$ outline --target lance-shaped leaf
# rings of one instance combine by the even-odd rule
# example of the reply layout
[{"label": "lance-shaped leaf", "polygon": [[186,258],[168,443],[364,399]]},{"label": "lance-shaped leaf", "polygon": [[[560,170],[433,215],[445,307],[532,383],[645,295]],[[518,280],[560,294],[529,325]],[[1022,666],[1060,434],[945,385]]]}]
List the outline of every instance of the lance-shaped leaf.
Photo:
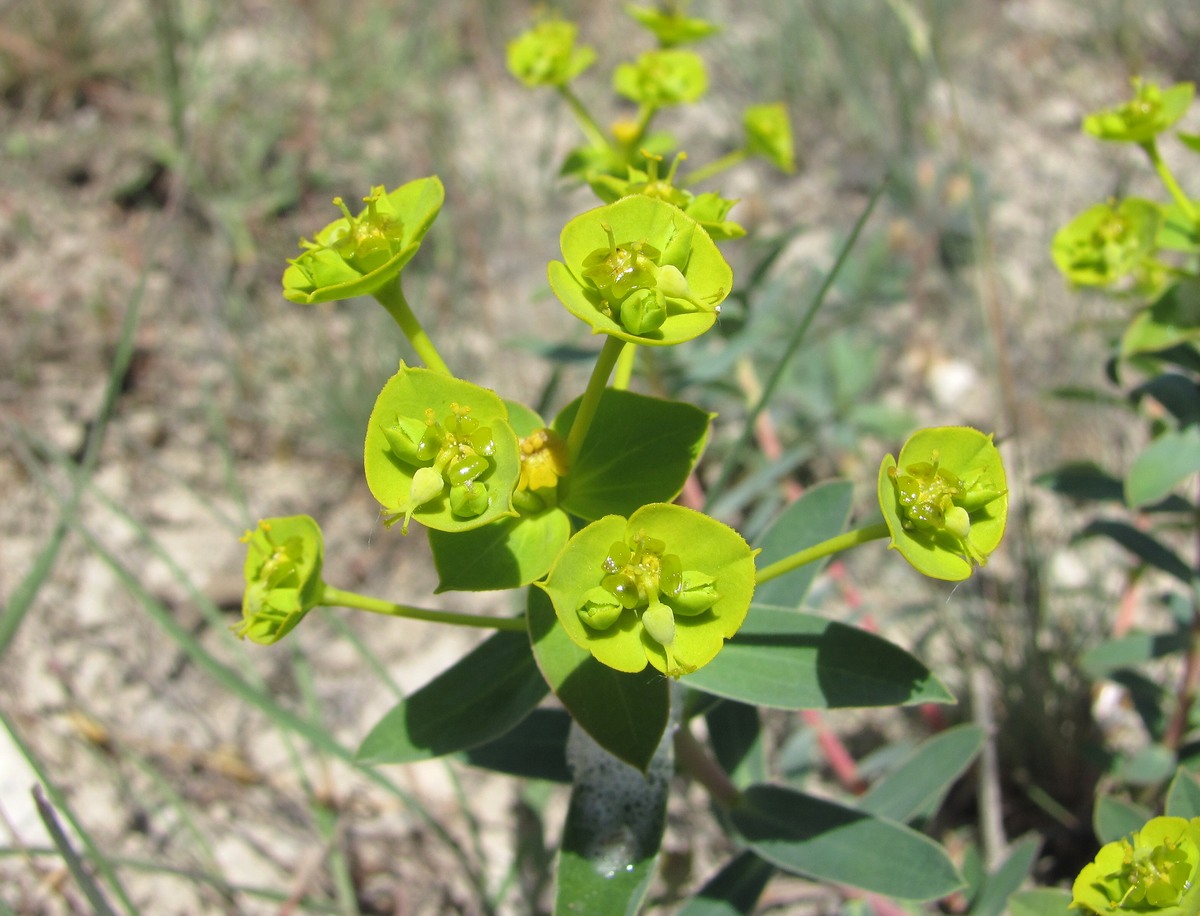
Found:
[{"label": "lance-shaped leaf", "polygon": [[437,216],[444,199],[444,187],[436,175],[410,182],[386,194],[383,187],[374,188],[364,200],[366,208],[356,215],[350,213],[339,197],[334,202],[343,208],[344,216],[320,230],[311,241],[302,241],[305,252],[291,261],[283,276],[284,297],[291,301],[301,303],[319,303],[370,294],[395,279],[417,251],[424,236]]},{"label": "lance-shaped leaf", "polygon": [[414,518],[428,527],[451,532],[470,530],[514,514],[511,495],[521,473],[517,438],[507,420],[507,407],[494,392],[444,374],[405,365],[384,385],[370,417],[364,449],[367,484],[392,521]]},{"label": "lance-shaped leaf", "polygon": [[565,225],[560,241],[564,260],[550,262],[548,273],[551,287],[567,309],[595,330],[632,342],[649,345],[671,345],[693,339],[713,326],[721,304],[732,288],[733,272],[711,238],[693,218],[665,200],[635,194],[579,215]]}]

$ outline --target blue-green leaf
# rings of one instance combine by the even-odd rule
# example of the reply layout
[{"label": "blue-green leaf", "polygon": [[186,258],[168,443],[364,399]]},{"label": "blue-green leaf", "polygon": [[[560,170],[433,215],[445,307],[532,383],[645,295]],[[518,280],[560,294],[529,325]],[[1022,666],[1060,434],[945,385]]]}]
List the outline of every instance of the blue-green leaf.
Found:
[{"label": "blue-green leaf", "polygon": [[1055,888],[1040,888],[1018,893],[1011,896],[1008,903],[1010,916],[1072,916],[1079,911],[1070,908],[1072,898],[1069,891]]},{"label": "blue-green leaf", "polygon": [[500,736],[523,719],[549,691],[538,671],[524,633],[499,631],[443,673],[391,709],[371,730],[356,753],[358,762],[368,764],[402,763],[436,757],[474,747]]},{"label": "blue-green leaf", "polygon": [[803,709],[900,705],[953,702],[953,696],[927,668],[905,651],[883,639],[858,629],[801,612],[754,605],[740,631],[708,665],[682,679],[687,686],[746,703],[786,709]]},{"label": "blue-green leaf", "polygon": [[1164,811],[1167,816],[1181,817],[1189,819],[1200,816],[1200,784],[1194,776],[1185,769],[1179,768],[1169,787]]},{"label": "blue-green leaf", "polygon": [[1165,498],[1179,484],[1200,470],[1200,425],[1190,425],[1178,430],[1172,430],[1164,433],[1150,443],[1136,458],[1125,482],[1125,495],[1127,504],[1131,507],[1137,507]]},{"label": "blue-green leaf", "polygon": [[679,910],[677,916],[748,916],[753,913],[757,902],[770,878],[775,872],[775,867],[748,850],[742,853],[725,865],[717,874],[707,881],[698,893]]},{"label": "blue-green leaf", "polygon": [[1101,845],[1119,840],[1140,829],[1153,816],[1153,812],[1144,806],[1127,802],[1108,796],[1098,798],[1093,811],[1093,829]]},{"label": "blue-green leaf", "polygon": [[1035,862],[1041,844],[1040,837],[1032,836],[1023,839],[1014,844],[1005,860],[984,880],[982,889],[969,910],[970,916],[1000,916],[1009,911],[1009,899],[1021,886],[1029,875]]},{"label": "blue-green leaf", "polygon": [[876,783],[858,801],[858,808],[862,811],[905,823],[918,816],[932,814],[945,795],[978,754],[983,745],[984,733],[975,725],[965,724],[947,730],[924,742],[898,767]]},{"label": "blue-green leaf", "polygon": [[963,887],[963,881],[944,849],[927,837],[897,823],[783,787],[760,785],[749,788],[731,811],[732,824],[751,849],[768,862],[788,872],[906,900],[923,901],[938,899]]},{"label": "blue-green leaf", "polygon": [[571,718],[563,709],[537,708],[514,727],[496,739],[468,750],[463,755],[463,760],[472,765],[524,778],[568,783],[572,780],[567,765],[565,749]]}]

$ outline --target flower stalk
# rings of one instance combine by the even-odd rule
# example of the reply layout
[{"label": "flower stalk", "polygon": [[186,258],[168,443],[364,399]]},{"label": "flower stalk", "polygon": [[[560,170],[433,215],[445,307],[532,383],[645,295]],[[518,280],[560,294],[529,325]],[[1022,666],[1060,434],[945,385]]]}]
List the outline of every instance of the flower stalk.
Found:
[{"label": "flower stalk", "polygon": [[323,606],[351,608],[387,616],[419,620],[457,626],[508,631],[526,631],[525,618],[503,618],[419,608],[394,603],[334,587],[325,584],[319,602]]}]

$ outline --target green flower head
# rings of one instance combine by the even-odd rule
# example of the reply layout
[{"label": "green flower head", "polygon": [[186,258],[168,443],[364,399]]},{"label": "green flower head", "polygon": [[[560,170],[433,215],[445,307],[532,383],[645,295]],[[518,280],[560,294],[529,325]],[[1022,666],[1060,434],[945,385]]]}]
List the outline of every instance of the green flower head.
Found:
[{"label": "green flower head", "polygon": [[750,606],[755,580],[754,552],[736,531],[706,516],[674,504],[645,505],[627,518],[609,515],[583,528],[568,542],[542,586],[552,600],[558,618],[571,640],[609,667],[626,672],[639,672],[649,664],[666,675],[677,678],[707,664],[739,629]]},{"label": "green flower head", "polygon": [[1148,143],[1179,121],[1190,105],[1195,92],[1194,83],[1181,83],[1163,90],[1159,85],[1134,78],[1134,98],[1118,107],[1088,115],[1083,122],[1084,131],[1102,140],[1116,142]]},{"label": "green flower head", "polygon": [[640,7],[628,3],[625,8],[627,14],[654,35],[662,48],[669,48],[702,40],[719,32],[721,27],[707,20],[684,15],[684,10],[679,8],[687,4],[672,4],[673,9],[667,10],[651,7]]},{"label": "green flower head", "polygon": [[248,545],[244,573],[246,584],[243,601],[243,620],[233,627],[235,634],[261,644],[271,644],[281,639],[293,629],[310,609],[319,603],[324,586],[321,577],[323,554],[323,537],[317,524],[311,517],[302,515],[261,520],[253,531],[247,531],[241,540]]},{"label": "green flower head", "polygon": [[1093,862],[1083,868],[1073,884],[1072,907],[1099,914],[1128,913],[1152,913],[1158,916],[1183,916],[1200,912],[1200,818],[1156,817],[1126,839],[1103,845]]},{"label": "green flower head", "polygon": [[290,301],[307,304],[339,300],[370,294],[396,278],[418,250],[421,242],[437,215],[444,200],[444,188],[436,175],[406,184],[387,194],[382,186],[376,187],[363,199],[366,206],[358,215],[352,214],[342,198],[335,198],[334,204],[342,209],[343,216],[317,233],[312,241],[302,240],[303,254],[292,260],[283,275],[283,295]]},{"label": "green flower head", "polygon": [[631,342],[650,345],[669,345],[693,339],[711,328],[732,285],[732,271],[711,238],[695,220],[675,205],[654,197],[634,195],[582,214],[566,224],[560,240],[565,262],[551,262],[548,273],[552,289],[568,310],[596,330]]},{"label": "green flower head", "polygon": [[365,444],[365,469],[368,486],[387,514],[386,525],[401,522],[405,534],[412,517],[430,528],[451,532],[474,529],[503,517],[516,515],[511,499],[521,471],[518,440],[508,422],[507,408],[496,393],[456,378],[401,364],[400,371],[385,384],[371,414]]},{"label": "green flower head", "polygon": [[507,48],[507,65],[510,72],[529,87],[564,86],[589,67],[596,59],[596,52],[588,46],[576,47],[577,27],[572,23],[558,19],[549,19],[539,23],[510,42]]},{"label": "green flower head", "polygon": [[698,101],[707,89],[707,74],[702,59],[693,52],[682,50],[659,50],[642,53],[636,62],[620,64],[613,73],[613,88],[619,94],[642,106],[654,109]]},{"label": "green flower head", "polygon": [[1108,286],[1130,276],[1140,280],[1144,275],[1152,274],[1152,259],[1158,248],[1157,240],[1163,221],[1163,208],[1153,201],[1129,197],[1119,204],[1101,203],[1086,210],[1057,232],[1052,243],[1052,255],[1058,269],[1074,284],[1085,286]]},{"label": "green flower head", "polygon": [[1002,539],[1007,515],[1007,489],[1003,464],[990,436],[969,427],[945,427],[920,430],[903,445],[898,459],[888,454],[883,460],[878,477],[878,495],[884,518],[892,537],[891,547],[898,550],[912,566],[929,577],[950,580],[967,579],[977,566],[983,566]]},{"label": "green flower head", "polygon": [[744,111],[743,122],[746,134],[746,149],[750,154],[764,157],[782,171],[789,173],[795,170],[794,142],[786,105],[782,103],[753,105]]}]

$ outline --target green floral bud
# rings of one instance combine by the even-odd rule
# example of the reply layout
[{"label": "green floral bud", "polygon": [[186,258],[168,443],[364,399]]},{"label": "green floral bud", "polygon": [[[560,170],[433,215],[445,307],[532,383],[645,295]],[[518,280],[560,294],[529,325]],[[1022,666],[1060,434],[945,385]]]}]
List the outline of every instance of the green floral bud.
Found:
[{"label": "green floral bud", "polygon": [[[716,246],[699,224],[677,207],[657,198],[634,195],[588,212],[570,221],[563,231],[561,241],[565,262],[551,262],[548,275],[554,292],[567,308],[598,331],[640,344],[667,345],[692,339],[710,328],[715,321],[720,304],[732,286],[732,272]],[[644,290],[654,290],[657,302],[651,304],[643,293],[626,314],[637,330],[624,324],[623,300]],[[665,282],[669,293],[659,291],[659,282]],[[660,305],[663,321],[658,322]]]},{"label": "green floral bud", "polygon": [[938,579],[965,580],[977,566],[983,565],[1002,539],[1007,516],[1007,491],[1002,460],[989,435],[967,427],[943,427],[919,431],[906,442],[897,459],[889,455],[882,461],[878,481],[879,504],[892,537],[892,545],[920,572]]},{"label": "green floral bud", "polygon": [[454,515],[461,518],[475,518],[487,510],[489,502],[488,492],[485,486],[474,480],[466,483],[452,486],[450,490],[450,500],[451,510]]},{"label": "green floral bud", "polygon": [[1171,127],[1182,118],[1192,101],[1195,91],[1194,83],[1181,83],[1163,90],[1159,85],[1136,78],[1133,81],[1134,98],[1118,107],[1088,115],[1083,122],[1084,131],[1104,141],[1146,143]]},{"label": "green floral bud", "polygon": [[655,331],[662,326],[667,316],[665,304],[662,296],[656,290],[642,289],[626,297],[620,306],[620,320],[622,325],[633,334],[642,335]]},{"label": "green floral bud", "polygon": [[1128,838],[1106,844],[1099,851],[1093,862],[1083,868],[1073,884],[1071,907],[1099,914],[1141,913],[1192,914],[1200,911],[1200,818],[1155,817]]},{"label": "green floral bud", "polygon": [[323,538],[317,524],[309,515],[262,519],[253,531],[247,531],[241,540],[248,545],[244,573],[246,585],[243,601],[243,620],[232,627],[237,636],[262,644],[272,644],[287,635],[320,600],[324,587],[321,577],[323,554]]},{"label": "green floral bud", "polygon": [[[572,640],[606,665],[620,671],[641,672],[648,663],[668,676],[679,677],[708,663],[743,622],[754,590],[754,552],[734,530],[700,513],[671,504],[649,504],[627,518],[609,515],[592,523],[572,537],[558,557],[542,587],[552,599],[559,620]],[[589,624],[588,602],[610,608],[616,603],[632,614],[601,634]],[[707,607],[693,612],[692,600],[707,600]]]},{"label": "green floral bud", "polygon": [[510,42],[507,47],[507,65],[510,72],[528,87],[553,86],[564,86],[593,64],[597,53],[589,46],[576,46],[577,28],[573,23],[558,19],[549,19],[539,23]]},{"label": "green floral bud", "polygon": [[636,62],[620,64],[614,72],[613,81],[614,91],[640,105],[654,109],[698,101],[707,89],[707,74],[702,59],[693,52],[680,50],[659,50],[642,53]]},{"label": "green floral bud", "polygon": [[343,211],[343,217],[329,224],[314,236],[312,241],[302,240],[303,254],[291,261],[283,276],[284,298],[297,303],[316,303],[369,295],[395,279],[418,249],[422,240],[438,213],[444,199],[444,189],[439,179],[434,176],[410,182],[387,194],[382,186],[374,188],[364,200],[366,208],[357,215],[352,214],[340,197],[333,202]]},{"label": "green floral bud", "polygon": [[662,48],[669,48],[684,44],[697,42],[719,32],[720,27],[704,19],[685,16],[683,10],[672,4],[670,9],[626,5],[625,10],[627,14],[641,25],[653,33]]},{"label": "green floral bud", "polygon": [[590,628],[597,631],[607,630],[618,620],[626,609],[624,605],[618,600],[605,588],[597,586],[589,590],[577,610],[580,619]]},{"label": "green floral bud", "polygon": [[743,122],[746,134],[745,147],[748,153],[766,158],[782,171],[790,174],[795,169],[793,137],[786,106],[782,103],[753,105],[744,111]]}]

